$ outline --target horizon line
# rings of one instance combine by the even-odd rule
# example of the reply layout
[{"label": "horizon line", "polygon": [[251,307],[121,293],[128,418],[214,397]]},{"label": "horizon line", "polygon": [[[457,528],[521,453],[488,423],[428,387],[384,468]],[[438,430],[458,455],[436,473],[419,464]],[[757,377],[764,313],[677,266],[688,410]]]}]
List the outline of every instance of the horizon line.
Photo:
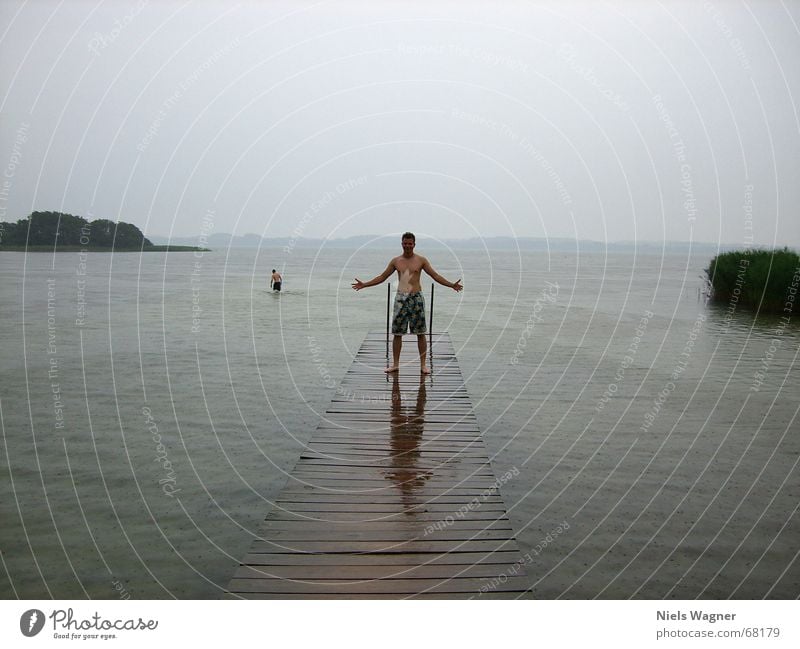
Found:
[{"label": "horizon line", "polygon": [[[800,248],[800,243],[796,244],[727,242],[699,240],[675,240],[629,239],[600,240],[584,238],[580,239],[572,237],[542,237],[532,236],[494,235],[482,237],[455,237],[437,238],[420,235],[416,239],[438,242],[443,241],[458,241],[462,242],[480,240],[505,239],[516,240],[553,241],[602,244],[619,244],[632,245],[641,244],[664,245],[700,245],[750,248],[755,247]],[[363,238],[370,238],[380,239],[396,236],[395,233],[377,235],[379,234],[352,235],[345,237],[295,237],[288,235],[269,237],[252,232],[237,235],[227,232],[216,232],[203,237],[207,240],[211,236],[227,235],[233,238],[256,237],[267,241],[271,240],[318,241],[344,242],[350,239]],[[175,235],[151,234],[147,237],[160,237],[166,239],[197,239],[201,235]]]}]

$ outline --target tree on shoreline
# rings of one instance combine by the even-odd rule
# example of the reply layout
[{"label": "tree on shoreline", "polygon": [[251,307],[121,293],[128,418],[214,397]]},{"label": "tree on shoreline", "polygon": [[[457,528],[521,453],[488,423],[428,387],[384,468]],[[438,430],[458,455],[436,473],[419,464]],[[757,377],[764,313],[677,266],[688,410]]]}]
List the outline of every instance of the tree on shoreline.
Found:
[{"label": "tree on shoreline", "polygon": [[15,223],[0,223],[0,246],[80,246],[96,248],[126,249],[148,248],[154,246],[135,225],[122,222],[117,223],[106,219],[98,219],[91,222],[82,217],[69,214],[47,211],[49,212],[32,212],[27,218],[19,220]]}]

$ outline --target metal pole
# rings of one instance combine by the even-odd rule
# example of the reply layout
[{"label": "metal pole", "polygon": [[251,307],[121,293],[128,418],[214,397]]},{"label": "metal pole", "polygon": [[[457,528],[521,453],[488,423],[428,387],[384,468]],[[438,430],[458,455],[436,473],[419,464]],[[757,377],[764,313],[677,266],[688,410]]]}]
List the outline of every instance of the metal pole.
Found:
[{"label": "metal pole", "polygon": [[432,351],[433,347],[432,335],[433,331],[433,323],[434,301],[434,282],[431,285],[431,298],[430,313],[429,336],[429,354],[431,369],[433,362],[432,364],[433,355]]},{"label": "metal pole", "polygon": [[389,361],[389,345],[390,323],[390,315],[391,293],[391,282],[389,282],[387,286],[387,299],[386,322],[386,356],[387,368]]}]

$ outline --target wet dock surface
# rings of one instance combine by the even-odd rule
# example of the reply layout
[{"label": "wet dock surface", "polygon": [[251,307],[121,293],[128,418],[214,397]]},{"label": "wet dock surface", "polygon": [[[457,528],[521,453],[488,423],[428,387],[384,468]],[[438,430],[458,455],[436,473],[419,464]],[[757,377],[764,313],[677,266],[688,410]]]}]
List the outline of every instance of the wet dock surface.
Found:
[{"label": "wet dock surface", "polygon": [[526,598],[528,581],[500,492],[504,480],[494,475],[448,333],[433,334],[429,357],[433,372],[431,376],[420,375],[416,336],[405,336],[400,371],[386,376],[386,334],[376,332],[367,335],[340,387],[259,533],[228,586],[228,597],[289,599],[366,598]]}]

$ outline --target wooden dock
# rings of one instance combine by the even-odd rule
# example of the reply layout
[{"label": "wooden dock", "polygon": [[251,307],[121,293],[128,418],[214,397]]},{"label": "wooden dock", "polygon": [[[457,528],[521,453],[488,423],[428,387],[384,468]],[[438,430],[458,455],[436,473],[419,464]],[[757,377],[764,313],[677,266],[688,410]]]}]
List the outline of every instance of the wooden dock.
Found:
[{"label": "wooden dock", "polygon": [[432,376],[420,376],[416,336],[405,337],[400,372],[387,377],[382,371],[386,362],[385,333],[368,334],[335,396],[264,525],[228,586],[227,597],[287,599],[526,598],[528,581],[499,489],[511,476],[497,478],[492,470],[448,333],[432,335]]}]

